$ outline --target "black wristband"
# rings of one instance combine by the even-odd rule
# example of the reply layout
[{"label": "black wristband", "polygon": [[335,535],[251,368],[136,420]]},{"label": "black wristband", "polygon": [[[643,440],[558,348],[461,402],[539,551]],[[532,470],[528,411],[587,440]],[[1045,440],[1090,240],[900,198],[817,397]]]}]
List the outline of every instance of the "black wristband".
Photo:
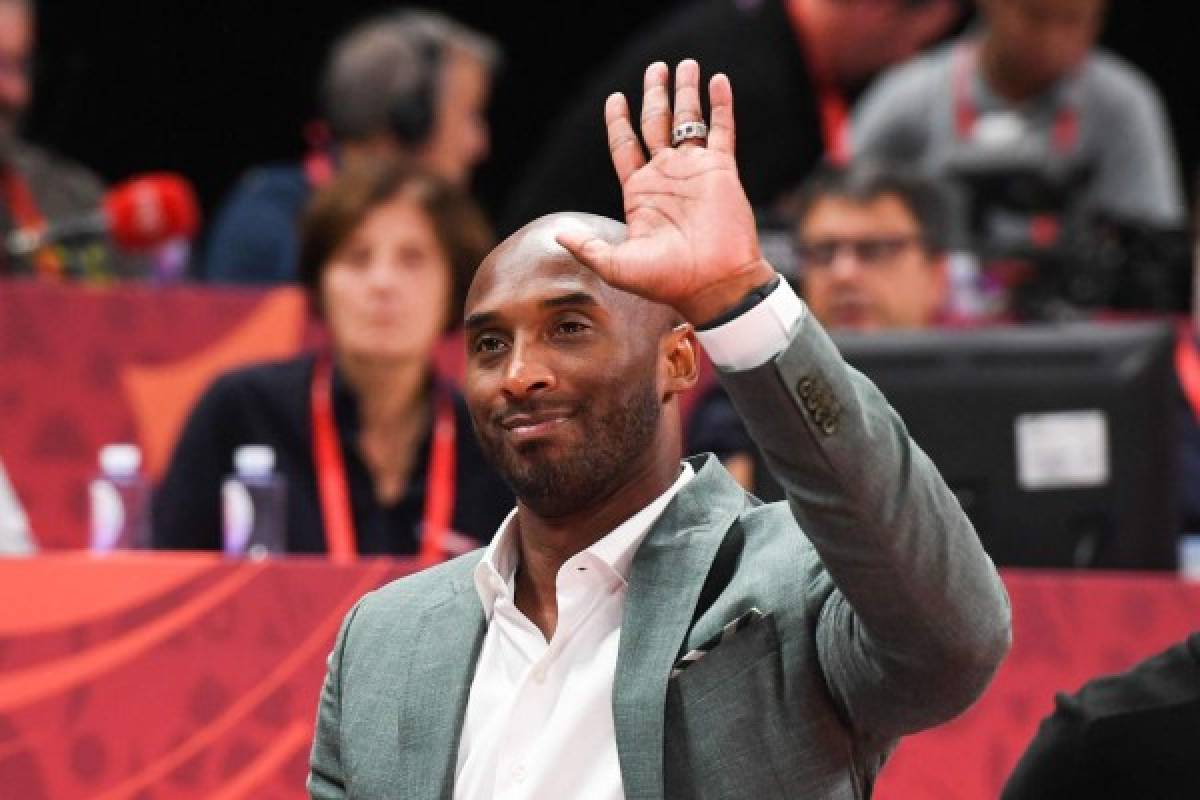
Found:
[{"label": "black wristband", "polygon": [[697,330],[704,331],[712,330],[733,320],[757,306],[769,296],[780,284],[782,277],[777,272],[771,280],[747,293],[739,303],[725,312],[697,327]]}]

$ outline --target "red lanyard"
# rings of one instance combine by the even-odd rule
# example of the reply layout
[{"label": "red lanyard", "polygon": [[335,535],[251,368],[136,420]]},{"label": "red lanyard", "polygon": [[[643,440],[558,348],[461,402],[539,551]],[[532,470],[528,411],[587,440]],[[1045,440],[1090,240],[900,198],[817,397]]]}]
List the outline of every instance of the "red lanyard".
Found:
[{"label": "red lanyard", "polygon": [[826,159],[831,163],[839,166],[849,164],[852,154],[849,119],[849,109],[844,95],[831,76],[817,64],[812,55],[811,38],[807,30],[800,3],[788,3],[787,7],[794,31],[799,39],[808,64],[810,76],[816,93]]},{"label": "red lanyard", "polygon": [[818,88],[820,100],[819,105],[826,156],[832,164],[841,166],[850,163],[852,152],[848,109],[844,96],[831,83],[821,83]]},{"label": "red lanyard", "polygon": [[312,188],[317,189],[324,187],[332,180],[335,171],[332,157],[325,151],[312,150],[304,157],[303,166],[306,179]]},{"label": "red lanyard", "polygon": [[[968,141],[972,137],[979,115],[972,93],[971,83],[978,67],[978,42],[965,42],[957,47],[954,55],[953,84],[955,107],[955,128],[958,139]],[[1051,137],[1054,148],[1060,155],[1069,153],[1075,146],[1078,136],[1078,116],[1073,102],[1066,102],[1057,110]]]},{"label": "red lanyard", "polygon": [[[334,563],[349,563],[357,557],[357,543],[344,460],[333,412],[333,379],[332,359],[319,356],[315,362],[311,388],[313,454],[328,554]],[[444,561],[454,508],[456,456],[456,430],[453,404],[447,391],[438,388],[435,392],[435,412],[432,443],[426,478],[426,497],[421,534],[419,561],[423,567]]]},{"label": "red lanyard", "polygon": [[[3,201],[10,211],[16,227],[23,230],[36,231],[45,227],[46,222],[26,181],[13,167],[0,169],[0,192],[3,196]],[[44,276],[60,276],[63,272],[62,259],[52,249],[43,247],[36,252],[33,257],[37,272]]]},{"label": "red lanyard", "polygon": [[1197,351],[1194,328],[1189,323],[1180,328],[1175,351],[1175,367],[1182,391],[1197,421],[1200,421],[1200,355]]},{"label": "red lanyard", "polygon": [[335,168],[332,152],[331,134],[327,125],[319,120],[305,126],[304,135],[309,147],[303,162],[305,176],[311,188],[318,189],[328,184],[334,178]]}]

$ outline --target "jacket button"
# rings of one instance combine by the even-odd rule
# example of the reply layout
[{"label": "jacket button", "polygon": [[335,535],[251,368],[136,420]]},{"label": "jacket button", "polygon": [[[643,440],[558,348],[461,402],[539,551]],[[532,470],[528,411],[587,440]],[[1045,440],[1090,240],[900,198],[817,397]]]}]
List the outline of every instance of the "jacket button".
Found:
[{"label": "jacket button", "polygon": [[822,432],[827,436],[831,436],[837,432],[837,422],[836,418],[828,418],[822,423],[820,425]]},{"label": "jacket button", "polygon": [[804,377],[799,380],[797,387],[797,394],[803,399],[807,399],[812,394],[813,386],[813,380],[809,377]]}]

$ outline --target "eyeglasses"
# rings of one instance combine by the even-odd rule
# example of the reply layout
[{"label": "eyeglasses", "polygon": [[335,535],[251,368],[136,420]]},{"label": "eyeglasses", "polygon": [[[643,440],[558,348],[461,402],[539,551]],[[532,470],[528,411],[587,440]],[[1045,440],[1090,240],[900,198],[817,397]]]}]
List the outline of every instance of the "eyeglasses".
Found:
[{"label": "eyeglasses", "polygon": [[837,258],[839,253],[844,250],[848,251],[860,265],[870,267],[887,265],[910,247],[924,244],[920,235],[905,235],[907,236],[843,238],[832,237],[798,242],[796,248],[798,257],[802,267],[813,269],[830,267]]}]

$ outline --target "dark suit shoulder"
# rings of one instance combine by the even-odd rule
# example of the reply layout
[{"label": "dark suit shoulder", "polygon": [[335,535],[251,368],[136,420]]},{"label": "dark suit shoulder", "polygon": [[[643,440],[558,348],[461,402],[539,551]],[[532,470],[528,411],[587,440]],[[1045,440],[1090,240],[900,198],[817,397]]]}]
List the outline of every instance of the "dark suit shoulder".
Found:
[{"label": "dark suit shoulder", "polygon": [[1089,682],[1073,696],[1060,696],[1058,703],[1060,710],[1078,715],[1084,723],[1092,724],[1105,719],[1155,711],[1165,707],[1180,705],[1200,700],[1200,666],[1193,648],[1200,642],[1200,636],[1194,636],[1187,642],[1178,644],[1120,674],[1102,677]]},{"label": "dark suit shoulder", "polygon": [[1041,722],[1037,733],[1008,780],[1002,795],[1004,800],[1035,800],[1064,797],[1195,797],[1198,782],[1194,768],[1194,743],[1200,734],[1200,635],[1190,639],[1142,662],[1126,672],[1089,681],[1077,694],[1057,696],[1055,712]]}]

